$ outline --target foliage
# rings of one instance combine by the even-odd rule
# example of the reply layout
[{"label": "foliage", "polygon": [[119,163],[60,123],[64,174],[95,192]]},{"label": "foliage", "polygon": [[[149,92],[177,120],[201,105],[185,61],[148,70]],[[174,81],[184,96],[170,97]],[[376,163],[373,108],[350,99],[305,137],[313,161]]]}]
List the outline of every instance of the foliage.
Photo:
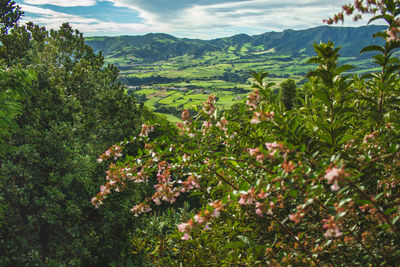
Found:
[{"label": "foliage", "polygon": [[[22,107],[19,101],[23,94],[24,90],[34,78],[33,74],[27,71],[24,71],[19,68],[11,68],[5,69],[3,67],[0,71],[0,89],[1,87],[0,96],[0,144],[4,146],[4,138],[9,136],[13,130],[16,126],[15,120],[17,116],[21,113]],[[1,147],[4,148],[0,151],[5,151],[5,147]]]},{"label": "foliage", "polygon": [[15,4],[15,1],[5,0],[1,0],[0,3],[0,34],[3,35],[7,34],[8,30],[16,25],[23,14],[23,13],[20,8],[20,7]]},{"label": "foliage", "polygon": [[289,110],[293,109],[294,104],[296,97],[296,84],[294,80],[290,79],[288,79],[280,85],[280,89],[281,89],[280,93],[281,95],[280,97],[286,109]]},{"label": "foliage", "polygon": [[[101,54],[97,55],[85,43],[81,33],[64,23],[59,30],[49,31],[32,23],[22,26],[15,25],[1,36],[0,55],[1,64],[0,99],[1,146],[6,143],[8,147],[0,161],[0,266],[94,266],[123,265],[134,257],[129,251],[131,245],[130,234],[139,226],[138,221],[129,215],[129,202],[138,200],[149,188],[128,188],[125,193],[110,199],[111,208],[96,210],[90,205],[90,197],[98,189],[104,169],[96,163],[97,155],[106,148],[107,144],[117,142],[128,136],[137,134],[144,118],[154,117],[142,106],[138,105],[133,96],[126,96],[123,85],[117,81],[118,71],[113,65],[104,66],[104,60]],[[136,154],[137,146],[127,146],[126,152]]]},{"label": "foliage", "polygon": [[[128,157],[110,165],[106,183],[91,202],[97,207],[107,203],[114,191],[123,191],[129,183],[139,187],[155,182],[153,196],[146,197],[130,209],[135,216],[148,212],[164,202],[172,204],[182,195],[189,193],[198,197],[204,206],[191,214],[189,219],[178,224],[178,230],[168,236],[167,256],[145,258],[157,265],[179,265],[197,266],[208,265],[229,266],[234,265],[333,266],[396,265],[400,258],[400,212],[399,208],[400,120],[396,115],[399,109],[398,95],[399,89],[398,61],[392,54],[398,46],[398,40],[387,33],[376,34],[385,38],[385,46],[366,47],[363,51],[377,51],[381,53],[373,56],[383,71],[361,77],[345,75],[352,66],[339,64],[339,50],[332,42],[314,44],[315,55],[309,62],[318,66],[308,74],[309,81],[301,89],[298,108],[286,110],[272,90],[273,83],[267,82],[268,73],[253,72],[254,89],[245,103],[241,103],[224,112],[215,105],[215,96],[210,96],[196,116],[192,118],[187,110],[182,112],[183,123],[177,124],[182,139],[172,140],[167,136],[151,137],[151,131],[165,127],[158,123],[143,123],[141,133],[130,141],[144,148],[137,156]],[[388,22],[397,21],[399,7],[395,1],[381,1],[379,8],[385,14],[372,19],[384,18]]]}]

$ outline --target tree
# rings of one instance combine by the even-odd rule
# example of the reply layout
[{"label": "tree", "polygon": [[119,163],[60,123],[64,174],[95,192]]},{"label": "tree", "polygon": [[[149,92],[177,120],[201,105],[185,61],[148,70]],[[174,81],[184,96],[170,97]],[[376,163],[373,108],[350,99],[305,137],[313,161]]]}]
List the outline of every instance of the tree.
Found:
[{"label": "tree", "polygon": [[[0,72],[0,144],[1,149],[0,156],[1,158],[6,148],[3,139],[11,134],[11,128],[15,127],[14,120],[21,110],[21,106],[19,102],[24,87],[26,87],[29,82],[29,73],[19,69],[11,68],[7,70],[2,68],[4,68],[4,63],[0,61],[1,68]],[[0,3],[0,42],[4,42],[4,38],[8,31],[8,29],[16,25],[19,19],[23,13],[18,6],[16,6],[14,1],[2,1]],[[2,46],[0,46],[0,51],[2,51]]]},{"label": "tree", "polygon": [[281,100],[287,110],[291,110],[293,108],[295,99],[296,97],[296,85],[295,81],[291,79],[288,79],[285,81],[280,85],[281,89],[280,94]]},{"label": "tree", "polygon": [[15,1],[5,0],[1,0],[0,3],[0,34],[3,35],[7,34],[9,29],[12,28],[17,25],[18,22],[21,17],[24,13],[18,5],[16,5]]},{"label": "tree", "polygon": [[[15,53],[4,53],[6,64],[1,73],[10,73],[9,78],[3,81],[7,88],[14,89],[20,86],[19,115],[13,117],[17,127],[4,137],[4,142],[13,147],[0,160],[0,198],[2,202],[0,209],[0,266],[42,266],[47,264],[57,266],[63,265],[74,266],[106,266],[110,264],[123,264],[134,256],[129,255],[130,235],[139,222],[133,218],[128,216],[130,207],[126,205],[97,211],[90,205],[90,196],[97,191],[100,184],[99,178],[104,174],[104,168],[96,163],[97,155],[106,149],[109,144],[122,140],[126,137],[137,133],[144,118],[152,117],[146,108],[138,104],[133,96],[126,95],[124,86],[117,81],[118,71],[113,65],[105,66],[103,56],[94,54],[92,49],[84,43],[84,39],[81,33],[72,29],[68,24],[63,24],[59,30],[48,31],[30,23],[25,26],[16,26],[9,31],[5,39],[11,41],[2,43],[1,51],[15,51]],[[136,200],[146,189],[137,190],[133,188],[126,199]],[[33,77],[28,81],[19,82],[24,71]],[[23,40],[23,54],[17,48],[19,37]],[[128,148],[134,154],[137,148],[132,144]],[[11,76],[13,69],[16,75]]]}]

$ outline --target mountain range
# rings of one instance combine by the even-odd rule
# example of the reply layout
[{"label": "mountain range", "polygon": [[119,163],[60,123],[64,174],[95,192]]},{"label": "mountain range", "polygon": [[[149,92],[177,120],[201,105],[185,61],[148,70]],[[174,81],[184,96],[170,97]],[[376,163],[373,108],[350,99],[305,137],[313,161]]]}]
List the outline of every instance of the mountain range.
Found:
[{"label": "mountain range", "polygon": [[268,32],[258,35],[250,36],[246,34],[240,34],[229,37],[210,40],[205,40],[182,38],[178,38],[167,34],[159,33],[152,33],[140,36],[96,37],[87,37],[85,42],[89,45],[97,52],[101,50],[107,58],[117,58],[126,56],[130,56],[134,58],[135,62],[150,63],[168,59],[184,55],[191,55],[195,57],[200,57],[209,52],[221,51],[234,48],[233,53],[243,51],[244,46],[247,53],[241,53],[242,57],[255,52],[264,52],[268,51],[280,54],[295,56],[300,54],[310,56],[315,53],[311,45],[315,42],[325,42],[329,40],[334,41],[336,45],[341,46],[341,56],[358,56],[361,49],[365,46],[379,41],[372,38],[373,34],[384,29],[384,26],[372,25],[374,26],[352,27],[339,27],[323,26],[302,30],[286,30],[282,32]]}]

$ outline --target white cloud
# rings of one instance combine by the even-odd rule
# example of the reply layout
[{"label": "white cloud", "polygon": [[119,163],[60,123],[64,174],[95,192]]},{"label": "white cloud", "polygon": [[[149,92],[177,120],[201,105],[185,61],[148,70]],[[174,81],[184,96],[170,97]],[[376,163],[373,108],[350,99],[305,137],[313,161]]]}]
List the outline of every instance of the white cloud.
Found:
[{"label": "white cloud", "polygon": [[99,1],[104,1],[111,2],[116,7],[121,7],[128,8],[135,11],[139,13],[138,17],[142,19],[144,24],[151,25],[158,25],[157,27],[161,27],[161,25],[159,25],[157,14],[153,13],[142,8],[141,7],[141,6],[134,3],[136,1],[122,0],[101,0]]},{"label": "white cloud", "polygon": [[[323,25],[322,20],[331,16],[336,12],[340,11],[342,5],[352,0],[218,0],[96,0],[111,3],[116,7],[128,8],[137,12],[141,22],[137,23],[118,23],[101,21],[101,18],[91,19],[86,18],[83,14],[79,16],[55,12],[49,9],[38,12],[40,18],[33,21],[53,28],[67,21],[82,31],[94,35],[98,32],[100,34],[139,34],[149,32],[164,32],[180,37],[189,37],[205,39],[227,36],[239,33],[258,34],[268,31],[281,31],[287,29],[303,29]],[[89,5],[94,4],[95,0],[72,0],[68,1],[56,0],[25,0],[25,3],[48,3],[62,5]],[[347,18],[345,26],[365,25],[367,22],[352,23],[351,18]],[[24,11],[34,13],[34,6],[25,4]]]},{"label": "white cloud", "polygon": [[[269,31],[281,31],[285,29],[303,29],[323,25],[322,20],[331,16],[336,12],[340,11],[342,5],[351,2],[351,0],[234,0],[120,0],[101,0],[111,2],[116,6],[124,7],[136,10],[148,25],[156,26],[164,28],[166,32],[182,37],[211,38],[231,35],[245,31],[249,34],[257,34]],[[347,18],[345,26],[365,25],[365,21],[357,23],[352,23],[351,18]]]},{"label": "white cloud", "polygon": [[96,4],[96,0],[24,0],[24,3],[28,4],[37,5],[46,5],[46,4],[59,6],[64,7],[86,6],[92,6]]},{"label": "white cloud", "polygon": [[54,29],[58,29],[62,23],[69,22],[72,27],[78,29],[82,32],[91,35],[107,34],[108,35],[120,35],[128,33],[143,34],[153,30],[157,30],[162,31],[163,29],[159,29],[140,23],[124,23],[104,22],[100,20],[91,18],[86,18],[82,16],[72,15],[54,11],[50,9],[27,5],[22,4],[21,6],[23,10],[40,17],[34,19],[28,16],[24,17],[23,22],[31,20],[38,24],[46,26],[46,28]]},{"label": "white cloud", "polygon": [[[285,29],[303,29],[323,25],[322,20],[326,19],[334,13],[340,10],[341,4],[348,2],[347,0],[337,1],[333,3],[326,2],[321,4],[321,1],[311,0],[300,1],[290,0],[270,1],[272,0],[254,0],[250,1],[232,2],[227,3],[207,5],[194,5],[183,10],[176,17],[169,19],[168,24],[174,25],[174,29],[182,35],[187,35],[193,32],[193,28],[198,32],[204,32],[197,37],[204,38],[210,38],[210,33],[214,33],[212,37],[225,36],[229,36],[238,29],[246,29],[247,33],[252,34],[257,34],[269,31],[281,31]],[[348,23],[345,25],[354,25],[354,23]],[[365,24],[365,22],[361,22],[357,25]]]}]

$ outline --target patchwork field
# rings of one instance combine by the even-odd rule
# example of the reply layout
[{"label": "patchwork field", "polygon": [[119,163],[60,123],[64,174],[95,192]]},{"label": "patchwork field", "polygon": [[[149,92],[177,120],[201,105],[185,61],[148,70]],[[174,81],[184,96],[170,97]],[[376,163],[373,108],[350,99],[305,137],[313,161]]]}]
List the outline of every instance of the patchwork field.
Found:
[{"label": "patchwork field", "polygon": [[279,33],[272,32],[254,36],[241,35],[211,40],[181,39],[165,34],[150,34],[142,36],[100,37],[90,37],[85,40],[97,51],[102,50],[105,56],[106,63],[116,64],[120,71],[120,80],[127,85],[127,92],[132,93],[156,112],[168,114],[168,119],[175,120],[183,108],[190,108],[200,104],[206,100],[209,94],[215,94],[219,99],[218,104],[227,108],[240,99],[244,98],[251,90],[252,83],[251,72],[263,70],[269,72],[269,81],[276,83],[276,88],[287,79],[294,79],[299,86],[304,82],[304,78],[311,68],[316,67],[306,63],[316,53],[311,45],[315,42],[333,40],[341,48],[340,64],[350,64],[354,66],[349,74],[361,74],[378,70],[368,55],[360,55],[359,50],[370,43],[361,43],[357,40],[370,40],[371,35],[382,28],[376,26],[353,28],[324,26],[300,31],[286,31]]}]

